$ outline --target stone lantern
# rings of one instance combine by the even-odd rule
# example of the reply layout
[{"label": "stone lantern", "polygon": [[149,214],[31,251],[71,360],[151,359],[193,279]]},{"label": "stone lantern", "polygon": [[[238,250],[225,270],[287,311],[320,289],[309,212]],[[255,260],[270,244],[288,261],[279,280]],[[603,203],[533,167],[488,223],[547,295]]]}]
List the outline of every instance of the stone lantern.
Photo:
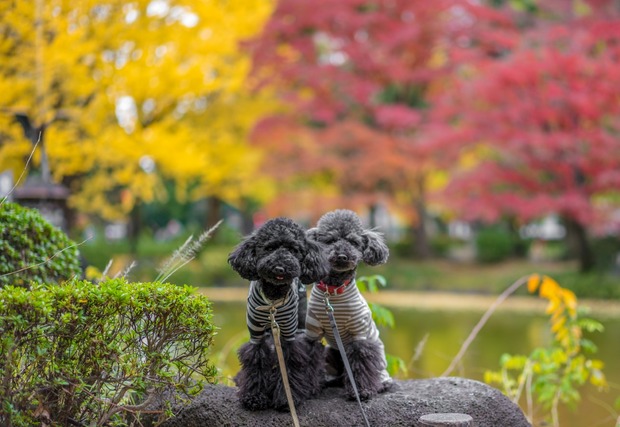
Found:
[{"label": "stone lantern", "polygon": [[38,177],[34,176],[27,179],[24,185],[15,189],[13,196],[15,201],[21,205],[39,210],[42,216],[53,225],[63,230],[65,233],[68,232],[68,211],[67,200],[69,196],[69,189],[63,185],[47,182]]},{"label": "stone lantern", "polygon": [[16,188],[13,194],[14,201],[25,207],[37,209],[46,220],[66,233],[68,232],[69,224],[68,218],[70,213],[68,207],[67,202],[70,192],[66,186],[52,182],[45,147],[42,143],[40,147],[41,153],[41,157],[40,174],[31,174],[23,185]]}]

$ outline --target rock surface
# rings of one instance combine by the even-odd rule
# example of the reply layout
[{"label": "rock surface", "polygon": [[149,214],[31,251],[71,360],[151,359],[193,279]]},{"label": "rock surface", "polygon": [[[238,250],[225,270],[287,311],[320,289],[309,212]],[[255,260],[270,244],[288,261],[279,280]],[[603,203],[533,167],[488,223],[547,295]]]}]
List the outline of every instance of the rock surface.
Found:
[{"label": "rock surface", "polygon": [[[498,390],[478,381],[455,377],[444,377],[434,379],[395,381],[392,389],[362,404],[371,426],[423,426],[418,420],[423,415],[433,413],[461,413],[470,415],[473,419],[475,427],[529,427],[529,423],[520,409]],[[177,415],[163,423],[162,427],[246,426],[253,427],[277,427],[293,425],[291,414],[271,410],[252,412],[241,407],[236,396],[236,388],[218,385],[212,385],[203,390],[190,404],[177,411]],[[327,388],[319,397],[305,402],[296,409],[301,426],[315,427],[354,426],[364,426],[363,419],[357,401],[349,401],[345,399],[343,388]]]}]

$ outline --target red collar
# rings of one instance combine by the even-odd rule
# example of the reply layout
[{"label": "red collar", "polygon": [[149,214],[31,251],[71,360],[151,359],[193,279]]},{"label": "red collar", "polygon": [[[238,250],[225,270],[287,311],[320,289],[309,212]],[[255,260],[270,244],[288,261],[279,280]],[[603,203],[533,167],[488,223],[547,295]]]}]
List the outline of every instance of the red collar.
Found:
[{"label": "red collar", "polygon": [[327,285],[321,281],[316,286],[320,291],[330,293],[328,294],[334,295],[338,295],[343,294],[347,287],[351,282],[351,279],[350,279],[346,281],[341,285],[334,285],[336,286]]}]

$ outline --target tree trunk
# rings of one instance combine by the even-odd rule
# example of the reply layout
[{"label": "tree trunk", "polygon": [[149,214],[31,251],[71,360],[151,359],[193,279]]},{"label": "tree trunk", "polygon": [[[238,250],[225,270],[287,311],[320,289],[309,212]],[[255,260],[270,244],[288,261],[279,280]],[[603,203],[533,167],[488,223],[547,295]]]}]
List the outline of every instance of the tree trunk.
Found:
[{"label": "tree trunk", "polygon": [[244,209],[241,213],[241,231],[243,235],[247,235],[251,233],[254,229],[254,221],[252,212],[245,210]]},{"label": "tree trunk", "polygon": [[140,234],[142,229],[141,208],[141,203],[138,201],[136,201],[129,215],[129,221],[127,233],[130,249],[130,253],[135,256],[138,251],[138,243]]},{"label": "tree trunk", "polygon": [[[72,207],[70,207],[68,203],[65,203],[63,211],[64,211],[66,228],[68,232],[73,232],[76,226],[77,222],[78,214],[78,210]],[[76,176],[66,176],[62,178],[61,184],[71,191],[73,187],[73,183],[78,180]]]},{"label": "tree trunk", "polygon": [[34,126],[28,116],[23,114],[16,114],[15,119],[21,126],[25,136],[32,143],[33,147],[38,143],[41,156],[40,172],[42,181],[47,184],[51,182],[51,178],[44,141],[45,125]]},{"label": "tree trunk", "polygon": [[569,249],[569,255],[576,257],[579,261],[580,272],[587,272],[592,270],[594,266],[594,259],[589,242],[585,227],[580,223],[571,218],[563,218],[567,229],[567,241]]},{"label": "tree trunk", "polygon": [[369,205],[369,229],[373,229],[377,227],[377,217],[376,219],[377,214],[378,206],[374,203]]},{"label": "tree trunk", "polygon": [[417,215],[417,223],[412,227],[413,237],[413,248],[415,258],[425,259],[429,258],[431,254],[426,226],[427,213],[425,199],[425,181],[423,177],[421,177],[416,181],[417,190],[414,196],[414,208]]},{"label": "tree trunk", "polygon": [[208,229],[216,224],[221,218],[221,208],[222,202],[218,197],[214,196],[210,196],[207,200],[207,209],[205,222],[205,228]]},{"label": "tree trunk", "polygon": [[241,218],[240,230],[243,235],[247,235],[254,231],[255,225],[255,215],[257,211],[260,206],[256,201],[249,198],[244,198],[242,202],[239,207],[239,211]]}]

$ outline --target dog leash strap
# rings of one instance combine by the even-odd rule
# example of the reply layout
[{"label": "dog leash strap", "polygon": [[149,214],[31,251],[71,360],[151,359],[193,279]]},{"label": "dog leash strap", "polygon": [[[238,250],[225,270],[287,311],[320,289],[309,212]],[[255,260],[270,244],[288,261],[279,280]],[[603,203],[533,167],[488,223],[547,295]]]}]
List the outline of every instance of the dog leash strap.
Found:
[{"label": "dog leash strap", "polygon": [[330,324],[340,353],[348,376],[353,389],[366,426],[371,427],[363,407],[350,365],[338,330],[333,312],[334,310],[329,301],[329,292],[325,292],[324,295],[326,312],[327,312]]},{"label": "dog leash strap", "polygon": [[300,426],[295,407],[288,379],[280,338],[280,328],[275,319],[276,308],[272,306],[269,317],[271,321],[271,327],[275,346],[282,378],[289,407],[293,421],[294,427],[298,427]]}]

